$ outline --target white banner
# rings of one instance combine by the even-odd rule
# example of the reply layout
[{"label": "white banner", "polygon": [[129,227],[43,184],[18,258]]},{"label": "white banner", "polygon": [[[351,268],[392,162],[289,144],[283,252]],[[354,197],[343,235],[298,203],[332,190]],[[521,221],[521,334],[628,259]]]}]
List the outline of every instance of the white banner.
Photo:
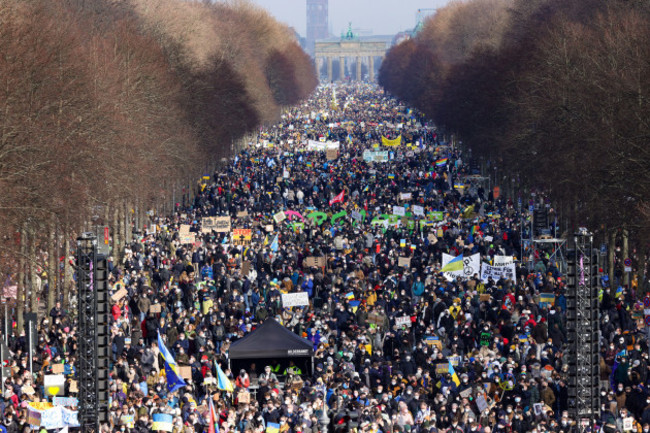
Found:
[{"label": "white banner", "polygon": [[514,263],[514,259],[513,256],[501,256],[497,255],[495,256],[494,257],[493,266],[496,267],[506,266]]},{"label": "white banner", "polygon": [[418,205],[414,205],[413,207],[413,211],[414,215],[419,216],[424,216],[424,207]]},{"label": "white banner", "polygon": [[393,214],[396,215],[401,216],[405,216],[405,208],[401,206],[393,206]]},{"label": "white banner", "polygon": [[[462,261],[463,265],[463,268],[458,270],[442,272],[447,280],[452,281],[459,277],[465,279],[469,279],[475,274],[480,274],[481,266],[480,255],[478,253],[468,257],[463,257]],[[446,266],[455,257],[444,253],[442,255],[442,267]]]},{"label": "white banner", "polygon": [[320,141],[308,140],[307,147],[307,151],[325,151],[329,149],[333,149],[338,150],[341,144],[337,141],[336,142],[330,141]]},{"label": "white banner", "polygon": [[412,321],[411,323],[411,318],[408,316],[404,316],[400,317],[396,317],[395,319],[395,323],[397,327],[405,326],[410,327],[411,327]]},{"label": "white banner", "polygon": [[490,278],[494,281],[498,281],[501,277],[515,281],[516,281],[516,269],[514,263],[509,264],[504,266],[491,266],[487,263],[483,263],[481,267],[481,281],[487,282]]},{"label": "white banner", "polygon": [[283,307],[286,308],[297,306],[305,306],[309,305],[309,297],[307,292],[297,292],[299,293],[281,294]]}]

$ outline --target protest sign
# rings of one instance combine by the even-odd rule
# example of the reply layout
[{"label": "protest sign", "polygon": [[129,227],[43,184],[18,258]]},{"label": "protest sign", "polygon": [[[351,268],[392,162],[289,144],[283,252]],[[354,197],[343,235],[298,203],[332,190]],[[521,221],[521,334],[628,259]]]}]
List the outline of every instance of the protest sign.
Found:
[{"label": "protest sign", "polygon": [[413,208],[413,214],[417,216],[424,216],[424,209],[423,207],[418,205],[414,205]]},{"label": "protest sign", "polygon": [[401,206],[393,206],[393,215],[404,216],[405,216],[405,208]]},{"label": "protest sign", "polygon": [[490,266],[489,264],[483,263],[481,267],[481,281],[487,282],[490,278],[494,281],[498,281],[501,277],[515,281],[516,279],[516,272],[514,262],[508,265],[502,266]]},{"label": "protest sign", "polygon": [[412,321],[411,323],[411,318],[408,316],[400,316],[402,317],[397,317],[395,318],[395,322],[396,326],[400,327],[404,326],[411,327]]},{"label": "protest sign", "polygon": [[187,244],[194,244],[196,240],[196,236],[195,233],[179,233],[179,237],[180,243],[184,245]]},{"label": "protest sign", "polygon": [[326,159],[329,160],[335,160],[338,156],[338,150],[336,149],[327,149],[326,154]]},{"label": "protest sign", "polygon": [[407,257],[399,257],[398,260],[398,266],[407,268],[411,268],[410,267],[411,258]]},{"label": "protest sign", "polygon": [[408,192],[410,193],[400,193],[400,199],[403,200],[411,200],[412,198],[412,193]]},{"label": "protest sign", "polygon": [[234,245],[240,245],[238,246],[246,245],[250,245],[252,238],[252,229],[244,229],[240,228],[238,229],[233,229],[232,234],[232,241]]},{"label": "protest sign", "polygon": [[244,218],[248,216],[248,212],[249,211],[245,210],[237,213],[237,218]]},{"label": "protest sign", "polygon": [[152,304],[151,306],[150,304],[149,311],[151,313],[160,313],[162,312],[162,308],[161,304]]},{"label": "protest sign", "polygon": [[187,224],[181,224],[179,230],[179,235],[188,234],[190,233],[190,230],[191,226]]},{"label": "protest sign", "polygon": [[503,256],[497,255],[495,256],[494,257],[493,266],[497,267],[506,266],[514,263],[514,258],[511,256]]},{"label": "protest sign", "polygon": [[128,294],[128,291],[123,287],[121,287],[116,293],[111,296],[111,299],[115,302],[117,302],[123,298]]},{"label": "protest sign", "polygon": [[219,233],[230,232],[231,228],[231,216],[226,216],[224,217],[211,217],[203,219],[203,228],[206,229],[213,230]]},{"label": "protest sign", "polygon": [[307,292],[299,292],[297,293],[281,294],[283,308],[288,308],[296,306],[305,306],[309,305],[309,297]]},{"label": "protest sign", "polygon": [[284,212],[282,211],[277,213],[276,212],[273,217],[276,223],[280,223],[286,219],[286,216]]}]

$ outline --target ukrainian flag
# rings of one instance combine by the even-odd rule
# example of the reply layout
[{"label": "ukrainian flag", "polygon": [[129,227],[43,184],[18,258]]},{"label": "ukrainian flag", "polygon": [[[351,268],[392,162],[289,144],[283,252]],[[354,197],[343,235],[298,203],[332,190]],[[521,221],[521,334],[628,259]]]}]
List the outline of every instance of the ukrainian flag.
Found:
[{"label": "ukrainian flag", "polygon": [[279,241],[278,236],[280,236],[276,234],[275,238],[273,240],[270,245],[270,247],[271,251],[275,252],[278,250],[279,246]]},{"label": "ukrainian flag", "polygon": [[157,413],[152,415],[153,423],[151,429],[154,431],[167,431],[171,432],[173,429],[173,417],[171,414],[161,413]]},{"label": "ukrainian flag", "polygon": [[160,335],[158,332],[158,339],[159,351],[164,360],[165,373],[167,380],[167,384],[169,392],[173,392],[187,385],[181,376],[180,376],[178,367],[173,357],[164,344]]},{"label": "ukrainian flag", "polygon": [[215,360],[215,365],[217,373],[217,388],[222,391],[233,392],[234,390],[232,383],[222,370]]},{"label": "ukrainian flag", "polygon": [[267,422],[266,433],[279,433],[280,425],[277,423],[273,423],[269,422],[268,424]]},{"label": "ukrainian flag", "polygon": [[448,365],[449,373],[451,376],[453,382],[458,386],[460,385],[460,380],[452,364],[449,361]]},{"label": "ukrainian flag", "polygon": [[447,272],[462,271],[464,267],[463,266],[463,255],[458,255],[460,256],[455,257],[444,266],[441,268],[441,272]]}]

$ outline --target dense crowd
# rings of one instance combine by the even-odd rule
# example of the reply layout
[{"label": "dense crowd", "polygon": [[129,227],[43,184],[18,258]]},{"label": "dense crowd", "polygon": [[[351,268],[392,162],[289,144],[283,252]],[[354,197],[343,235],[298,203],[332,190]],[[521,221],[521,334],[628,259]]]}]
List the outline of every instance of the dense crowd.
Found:
[{"label": "dense crowd", "polygon": [[[218,172],[198,183],[195,198],[178,206],[174,215],[153,217],[146,231],[123,251],[115,251],[109,261],[112,294],[126,288],[124,297],[114,297],[111,314],[110,422],[105,431],[151,432],[155,413],[172,414],[174,432],[277,432],[313,433],[322,431],[491,433],[512,432],[573,432],[603,428],[606,432],[647,431],[650,424],[650,394],[645,386],[648,379],[648,347],[637,331],[630,311],[637,297],[633,287],[611,294],[602,289],[601,415],[584,426],[569,413],[565,282],[554,257],[543,252],[532,255],[531,267],[522,264],[523,239],[527,238],[529,207],[498,196],[470,168],[464,152],[446,142],[419,115],[372,86],[321,87],[310,101],[286,111],[279,124],[261,131],[259,137]],[[2,426],[9,432],[28,431],[27,404],[44,398],[42,378],[57,364],[65,364],[68,395],[76,356],[75,310],[66,311],[58,305],[38,325],[38,352],[30,376],[24,333],[9,340],[14,375],[5,381]],[[274,320],[314,344],[314,366],[279,360],[257,362],[231,372],[228,356],[230,345],[252,333],[266,320]],[[494,263],[495,257],[513,257],[516,277],[482,280],[479,269],[460,268],[465,274],[442,272],[443,254],[468,257],[479,254],[483,263]],[[170,393],[158,341],[159,334],[186,378],[187,385]],[[220,232],[202,227],[206,218],[230,216],[232,228],[251,228],[251,242],[234,239],[231,231]],[[282,294],[308,292],[310,306],[283,308]],[[233,392],[219,389],[217,364],[233,384]],[[319,218],[277,218],[285,210],[306,216],[317,211]],[[327,146],[339,142],[337,155],[308,146]],[[387,152],[386,160],[368,161],[368,152]],[[217,426],[210,426],[210,398],[217,414]],[[394,217],[394,206],[405,208],[405,216]],[[316,267],[311,257],[325,258]]]}]

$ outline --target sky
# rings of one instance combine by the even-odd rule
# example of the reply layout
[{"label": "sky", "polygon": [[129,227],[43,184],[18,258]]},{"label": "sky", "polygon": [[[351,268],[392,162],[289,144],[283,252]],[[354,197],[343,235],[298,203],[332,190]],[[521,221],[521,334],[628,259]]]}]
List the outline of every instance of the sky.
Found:
[{"label": "sky", "polygon": [[[348,29],[348,25],[351,21],[353,29],[370,30],[374,35],[393,35],[401,31],[414,28],[416,21],[416,14],[418,9],[431,9],[444,6],[449,0],[329,0],[329,24],[332,35],[339,36]],[[252,0],[252,2],[266,9],[277,19],[291,26],[303,37],[306,33],[306,0]]]}]

